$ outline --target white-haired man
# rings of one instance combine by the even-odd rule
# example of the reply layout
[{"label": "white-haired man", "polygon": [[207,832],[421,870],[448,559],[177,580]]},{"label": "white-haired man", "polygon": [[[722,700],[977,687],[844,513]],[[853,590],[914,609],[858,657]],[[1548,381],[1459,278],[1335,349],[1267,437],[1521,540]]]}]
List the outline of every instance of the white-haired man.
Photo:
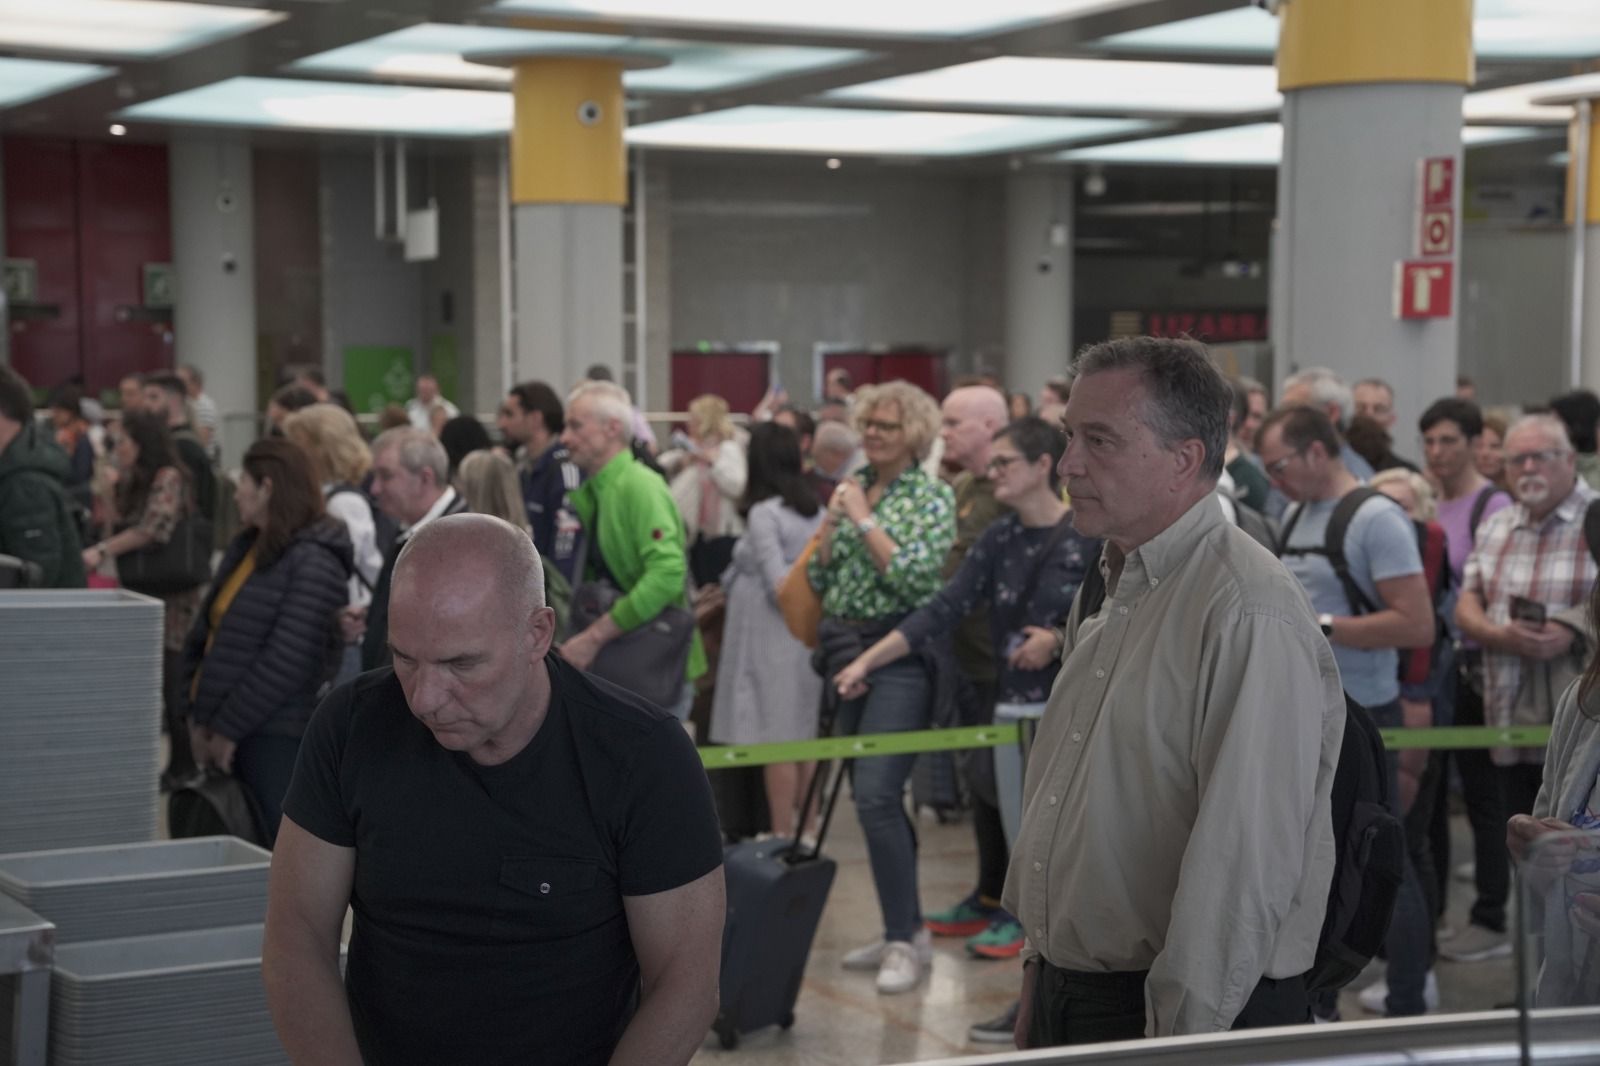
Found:
[{"label": "white-haired man", "polygon": [[[1596,639],[1587,621],[1586,602],[1597,576],[1597,565],[1585,539],[1585,515],[1598,494],[1577,477],[1576,456],[1562,421],[1542,415],[1521,419],[1505,435],[1506,468],[1516,502],[1484,520],[1465,566],[1456,618],[1463,636],[1483,646],[1483,698],[1485,725],[1549,725],[1559,695],[1582,670]],[[1501,819],[1531,812],[1542,781],[1543,747],[1491,749],[1505,806]],[[1496,914],[1475,905],[1471,924],[1440,945],[1440,954],[1457,961],[1477,961],[1512,953],[1505,933],[1502,889]],[[1500,865],[1487,885],[1492,891],[1509,886],[1509,869]],[[1486,884],[1480,875],[1480,897]]]},{"label": "white-haired man", "polygon": [[[632,401],[626,390],[611,382],[587,381],[569,395],[561,441],[586,480],[567,497],[582,521],[590,546],[587,556],[588,574],[575,574],[574,583],[604,574],[622,592],[609,611],[561,646],[562,656],[581,669],[588,669],[606,643],[653,620],[666,606],[685,605],[686,554],[684,525],[665,481],[633,457]],[[666,708],[681,720],[686,719],[693,701],[693,682],[708,669],[698,631],[693,636],[682,685],[674,704]]]},{"label": "white-haired man", "polygon": [[[1342,437],[1348,426],[1348,420],[1355,412],[1355,400],[1351,388],[1336,374],[1327,368],[1313,367],[1290,376],[1284,382],[1279,405],[1284,408],[1307,406],[1324,411]],[[1340,458],[1346,470],[1363,482],[1369,481],[1375,475],[1371,464],[1343,441]]]}]

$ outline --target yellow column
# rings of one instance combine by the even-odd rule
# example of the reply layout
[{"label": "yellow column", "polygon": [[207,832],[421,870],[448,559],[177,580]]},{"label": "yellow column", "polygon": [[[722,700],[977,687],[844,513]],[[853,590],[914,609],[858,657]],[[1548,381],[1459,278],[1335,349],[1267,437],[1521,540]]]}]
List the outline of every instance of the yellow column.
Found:
[{"label": "yellow column", "polygon": [[622,204],[626,203],[625,101],[622,83],[623,60],[600,57],[531,57],[515,61],[513,86],[514,122],[511,138],[511,195],[513,204]]},{"label": "yellow column", "polygon": [[1428,82],[1470,85],[1475,76],[1472,42],[1472,0],[1287,0],[1282,10],[1278,56],[1279,88],[1283,91],[1325,86],[1389,82]]},{"label": "yellow column", "polygon": [[1567,179],[1565,217],[1569,225],[1573,221],[1578,180],[1587,180],[1585,223],[1591,225],[1600,224],[1600,99],[1591,104],[1591,119],[1589,131],[1588,168],[1586,177],[1578,174],[1579,162],[1577,147],[1577,138],[1579,131],[1579,120],[1575,117],[1569,128],[1569,160],[1567,170]]}]

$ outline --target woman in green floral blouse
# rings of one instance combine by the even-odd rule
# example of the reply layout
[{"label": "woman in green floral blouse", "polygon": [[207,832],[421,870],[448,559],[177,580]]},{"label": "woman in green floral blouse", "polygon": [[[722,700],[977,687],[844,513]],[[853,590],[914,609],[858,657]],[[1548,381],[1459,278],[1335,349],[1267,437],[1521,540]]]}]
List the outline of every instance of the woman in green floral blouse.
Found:
[{"label": "woman in green floral blouse", "polygon": [[[902,618],[931,599],[942,585],[941,567],[956,535],[952,489],[919,468],[939,428],[939,409],[930,395],[903,380],[859,389],[854,398],[853,419],[862,439],[867,465],[841,483],[829,501],[818,547],[807,574],[821,598],[823,614],[821,657],[826,678],[890,631]],[[845,968],[877,971],[877,988],[887,994],[915,988],[931,959],[931,943],[923,926],[918,895],[915,834],[904,809],[903,793],[915,755],[854,759],[851,770],[858,816],[864,833],[885,927],[883,940],[845,955]],[[837,714],[838,732],[869,734],[922,729],[928,726],[932,692],[929,673],[919,659],[911,656],[874,673],[866,695],[840,703]]]}]

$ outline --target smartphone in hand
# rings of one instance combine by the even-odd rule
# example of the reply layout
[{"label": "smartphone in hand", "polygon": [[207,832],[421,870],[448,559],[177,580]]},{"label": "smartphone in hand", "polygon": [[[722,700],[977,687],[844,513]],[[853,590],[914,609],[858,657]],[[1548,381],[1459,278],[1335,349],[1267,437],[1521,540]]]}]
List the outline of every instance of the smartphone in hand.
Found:
[{"label": "smartphone in hand", "polygon": [[1510,605],[1510,615],[1512,620],[1536,628],[1542,627],[1547,622],[1547,611],[1544,604],[1522,596],[1513,596]]}]

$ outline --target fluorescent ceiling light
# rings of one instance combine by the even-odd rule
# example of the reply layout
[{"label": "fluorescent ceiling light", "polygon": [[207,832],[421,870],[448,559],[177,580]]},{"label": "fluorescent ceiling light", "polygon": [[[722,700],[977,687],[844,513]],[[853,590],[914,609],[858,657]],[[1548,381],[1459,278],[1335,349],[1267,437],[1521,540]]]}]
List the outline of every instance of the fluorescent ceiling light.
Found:
[{"label": "fluorescent ceiling light", "polygon": [[[1496,60],[1573,58],[1600,55],[1600,9],[1593,0],[1476,0],[1473,26],[1474,48],[1480,59]],[[1278,19],[1255,7],[1243,8],[1169,23],[1104,38],[1095,44],[1112,52],[1142,52],[1181,55],[1222,55],[1269,58],[1277,51]]]},{"label": "fluorescent ceiling light", "polygon": [[523,48],[602,54],[656,54],[671,58],[668,67],[624,72],[624,85],[631,91],[646,93],[703,92],[725,90],[782,75],[808,71],[861,59],[867,54],[856,50],[692,42],[666,39],[622,38],[605,35],[429,23],[412,27],[299,60],[290,66],[293,70],[325,75],[367,77],[389,80],[427,80],[491,86],[510,84],[510,68],[470,62],[462,57],[472,52],[511,51]]},{"label": "fluorescent ceiling light", "polygon": [[504,91],[420,88],[250,77],[237,77],[138,104],[120,111],[117,117],[133,121],[276,129],[446,137],[471,137],[507,134],[512,122],[512,98]]},{"label": "fluorescent ceiling light", "polygon": [[1120,119],[1056,118],[978,114],[788,107],[747,106],[633,127],[627,131],[627,142],[636,146],[703,150],[814,153],[830,155],[902,155],[957,156],[1001,152],[1148,129],[1148,123]]},{"label": "fluorescent ceiling light", "polygon": [[1536,99],[1560,94],[1591,91],[1600,96],[1600,74],[1588,74],[1471,93],[1465,97],[1464,118],[1474,122],[1507,122],[1567,124],[1573,119],[1574,109],[1570,106],[1546,106],[1533,103]]},{"label": "fluorescent ceiling light", "polygon": [[112,73],[112,68],[86,64],[14,58],[0,58],[0,110],[26,103],[100,79]]},{"label": "fluorescent ceiling light", "polygon": [[959,37],[998,31],[1030,24],[1133,6],[1139,0],[988,0],[982,4],[937,0],[913,3],[906,0],[811,0],[804,4],[779,3],[774,0],[503,0],[491,9],[497,13],[532,14],[559,18],[719,27],[752,30],[847,34],[898,37]]},{"label": "fluorescent ceiling light", "polygon": [[[1252,167],[1277,167],[1282,157],[1282,126],[1277,123],[1258,123],[1241,126],[1147,139],[1066,151],[1051,157],[1060,161],[1078,163]],[[1551,131],[1534,128],[1504,127],[1465,127],[1462,135],[1464,146],[1471,147],[1530,140],[1551,135]]]},{"label": "fluorescent ceiling light", "polygon": [[127,59],[161,58],[253,30],[287,17],[280,13],[261,9],[161,0],[0,0],[0,48],[29,52]]},{"label": "fluorescent ceiling light", "polygon": [[1079,59],[1000,57],[838,89],[826,94],[832,99],[938,107],[967,106],[992,109],[1043,108],[1076,111],[1186,115],[1230,115],[1277,110],[1280,103],[1274,67]]}]

